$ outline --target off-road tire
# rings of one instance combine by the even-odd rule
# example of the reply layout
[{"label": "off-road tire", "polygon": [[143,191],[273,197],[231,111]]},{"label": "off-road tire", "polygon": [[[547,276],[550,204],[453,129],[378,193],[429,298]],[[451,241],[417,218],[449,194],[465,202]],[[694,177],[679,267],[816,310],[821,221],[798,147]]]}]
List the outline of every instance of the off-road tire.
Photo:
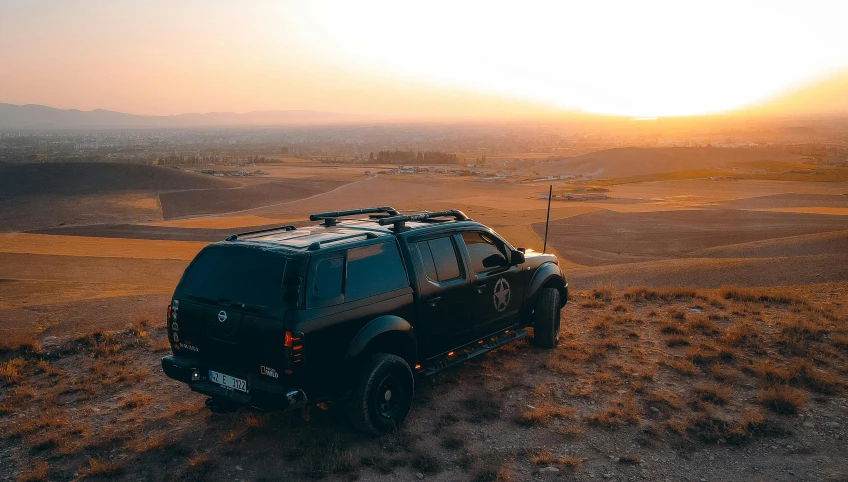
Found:
[{"label": "off-road tire", "polygon": [[561,308],[560,297],[560,292],[554,288],[543,288],[538,295],[533,317],[534,321],[534,332],[533,343],[537,346],[544,348],[555,348],[558,342],[560,331],[561,317],[560,312]]},{"label": "off-road tire", "polygon": [[408,364],[401,358],[394,355],[381,353],[373,355],[360,367],[356,383],[347,404],[349,418],[354,427],[361,431],[375,435],[381,435],[396,429],[406,417],[411,407],[414,388],[414,380],[413,373]]}]

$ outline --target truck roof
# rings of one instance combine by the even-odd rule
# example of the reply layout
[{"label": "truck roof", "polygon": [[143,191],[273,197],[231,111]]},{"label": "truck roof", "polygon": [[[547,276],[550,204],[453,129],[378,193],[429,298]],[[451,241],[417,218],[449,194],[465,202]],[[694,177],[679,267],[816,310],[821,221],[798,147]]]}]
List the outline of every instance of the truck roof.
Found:
[{"label": "truck roof", "polygon": [[[226,240],[226,244],[234,243],[284,248],[289,251],[314,252],[342,245],[358,244],[371,239],[385,238],[408,232],[419,232],[439,229],[448,226],[483,226],[467,218],[461,211],[456,210],[436,212],[421,212],[414,214],[401,214],[390,208],[370,208],[357,210],[311,215],[312,220],[323,219],[322,223],[317,225],[298,227],[290,225],[231,235]],[[385,215],[373,215],[367,218],[349,219],[340,219],[350,213],[362,214],[378,209],[382,212],[388,209],[392,212]]]}]

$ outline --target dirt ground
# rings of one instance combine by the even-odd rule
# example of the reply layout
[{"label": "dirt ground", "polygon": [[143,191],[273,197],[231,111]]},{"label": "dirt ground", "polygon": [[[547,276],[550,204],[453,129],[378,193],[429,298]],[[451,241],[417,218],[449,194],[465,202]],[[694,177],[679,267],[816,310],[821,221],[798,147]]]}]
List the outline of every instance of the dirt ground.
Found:
[{"label": "dirt ground", "polygon": [[[106,191],[79,191],[50,180],[55,189],[0,199],[0,389],[0,480],[68,480],[79,478],[234,480],[418,480],[521,480],[540,479],[669,480],[846,480],[848,469],[840,457],[846,445],[846,308],[848,284],[848,183],[731,179],[667,180],[608,185],[608,201],[552,203],[548,250],[559,255],[574,296],[563,313],[567,327],[561,345],[551,353],[524,343],[506,347],[459,368],[419,382],[413,413],[399,432],[379,440],[360,436],[340,419],[338,406],[314,407],[307,423],[296,413],[212,415],[202,408],[203,399],[163,376],[157,360],[167,352],[161,321],[167,301],[188,262],[203,245],[235,232],[278,224],[302,225],[311,212],[387,204],[400,209],[459,209],[505,236],[513,245],[542,250],[547,183],[496,183],[430,174],[363,176],[370,167],[294,164],[269,167],[263,180],[227,181],[148,166],[153,184],[167,183],[168,193],[145,184],[121,182]],[[294,187],[267,196],[237,196],[266,182]],[[176,205],[182,218],[166,220],[162,209],[172,198],[192,201]],[[709,165],[758,161],[724,152]],[[704,153],[687,153],[686,163],[697,163]],[[237,198],[208,196],[210,187]],[[568,181],[553,181],[555,189],[569,187]],[[95,181],[112,171],[93,171]],[[794,158],[768,162],[804,162]]]},{"label": "dirt ground", "polygon": [[203,397],[160,375],[158,359],[167,349],[161,322],[138,317],[127,330],[15,347],[0,370],[4,387],[0,400],[0,480],[41,480],[101,479],[132,480],[184,479],[189,480],[478,480],[845,480],[848,468],[842,459],[846,439],[848,335],[845,316],[847,282],[790,290],[745,290],[629,289],[621,292],[603,286],[576,294],[563,312],[566,327],[559,347],[551,352],[522,341],[435,377],[419,380],[413,411],[401,431],[383,438],[362,437],[345,422],[337,405],[311,408],[308,423],[297,413],[259,413],[246,411],[216,416],[203,409]]}]

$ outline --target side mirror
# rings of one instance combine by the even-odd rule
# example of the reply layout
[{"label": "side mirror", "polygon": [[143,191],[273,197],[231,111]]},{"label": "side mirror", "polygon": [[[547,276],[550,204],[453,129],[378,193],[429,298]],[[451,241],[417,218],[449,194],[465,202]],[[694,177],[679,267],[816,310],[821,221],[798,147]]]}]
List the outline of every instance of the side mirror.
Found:
[{"label": "side mirror", "polygon": [[526,259],[524,253],[520,251],[516,250],[511,253],[511,264],[516,265],[518,265],[524,263]]}]

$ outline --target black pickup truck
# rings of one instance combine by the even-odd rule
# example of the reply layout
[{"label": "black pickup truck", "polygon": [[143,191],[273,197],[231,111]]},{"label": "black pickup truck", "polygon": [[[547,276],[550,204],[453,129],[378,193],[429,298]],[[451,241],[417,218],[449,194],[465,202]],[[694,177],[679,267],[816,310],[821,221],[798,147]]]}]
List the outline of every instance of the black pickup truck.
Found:
[{"label": "black pickup truck", "polygon": [[560,310],[566,303],[568,286],[555,256],[513,247],[491,229],[473,221],[459,210],[402,214],[390,206],[311,215],[310,219],[322,223],[307,227],[286,226],[238,234],[204,248],[186,268],[167,310],[168,335],[173,354],[162,359],[163,370],[169,377],[187,383],[192,390],[211,396],[206,403],[213,411],[226,412],[245,405],[264,409],[291,409],[325,401],[343,401],[356,428],[378,435],[402,423],[411,408],[415,376],[427,376],[529,335],[526,327],[534,327],[534,344],[547,348],[555,347],[560,333]]}]

